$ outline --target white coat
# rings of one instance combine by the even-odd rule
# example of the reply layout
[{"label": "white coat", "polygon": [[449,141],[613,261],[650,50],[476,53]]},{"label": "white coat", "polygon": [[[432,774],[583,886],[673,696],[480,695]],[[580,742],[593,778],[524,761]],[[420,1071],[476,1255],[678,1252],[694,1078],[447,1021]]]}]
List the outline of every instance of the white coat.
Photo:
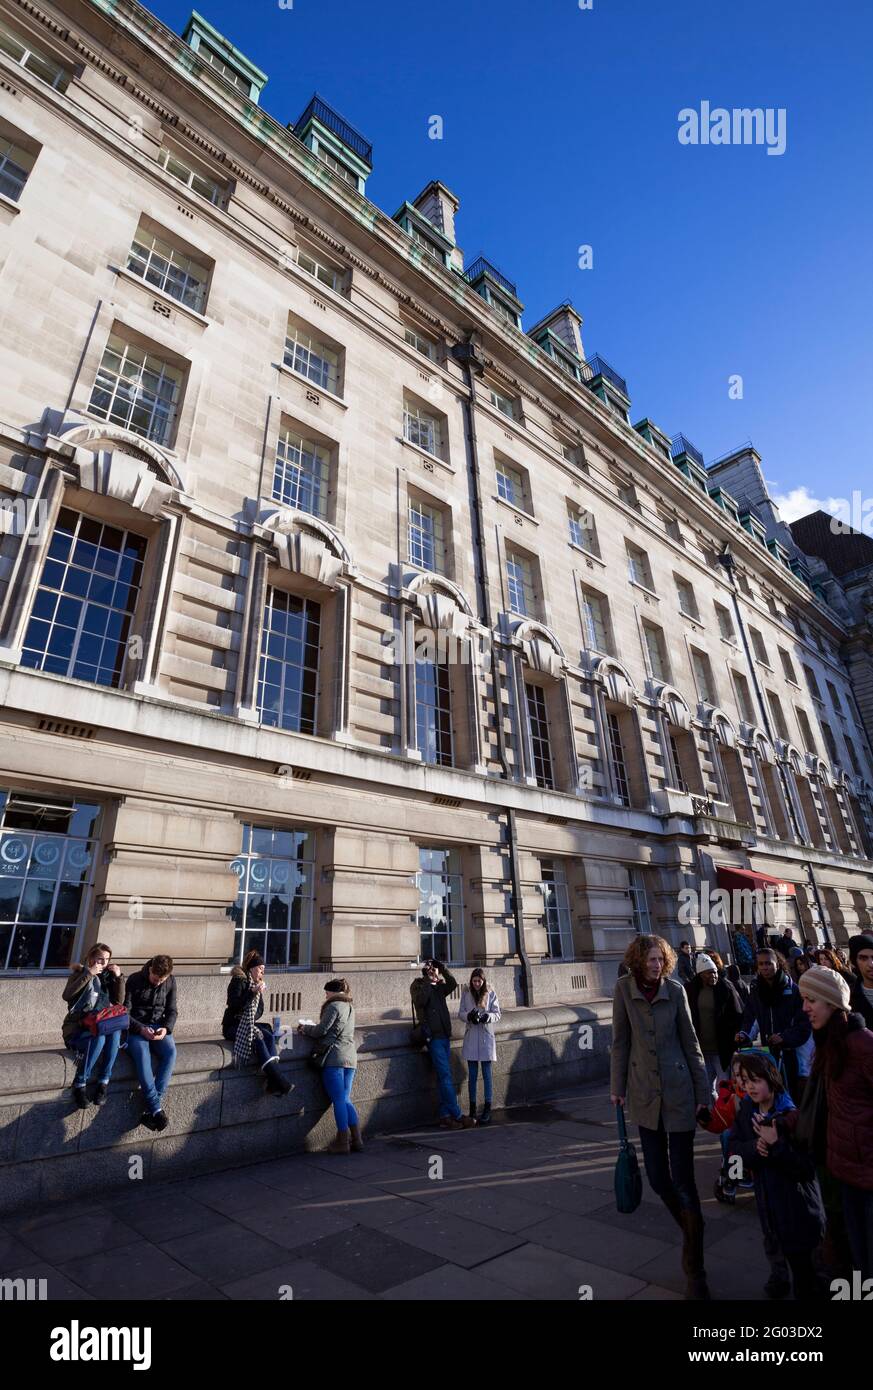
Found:
[{"label": "white coat", "polygon": [[[496,1059],[496,1040],[493,1025],[500,1019],[501,1014],[498,996],[494,990],[489,990],[487,997],[481,1005],[477,1005],[470,989],[466,987],[462,992],[458,1015],[461,1020],[466,1022],[466,1029],[462,1049],[462,1056],[465,1061],[492,1062]],[[484,1009],[488,1015],[487,1023],[473,1024],[467,1021],[467,1016],[471,1010],[478,1007]]]}]

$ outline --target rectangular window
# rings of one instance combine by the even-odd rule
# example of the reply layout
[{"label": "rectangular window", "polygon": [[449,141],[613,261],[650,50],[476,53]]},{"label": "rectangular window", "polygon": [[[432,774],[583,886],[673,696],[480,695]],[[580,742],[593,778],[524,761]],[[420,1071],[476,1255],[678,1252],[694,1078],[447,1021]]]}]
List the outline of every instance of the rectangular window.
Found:
[{"label": "rectangular window", "polygon": [[273,498],[292,508],[319,517],[326,516],[329,473],[329,460],[326,450],[314,441],[306,439],[289,426],[280,429],[274,473]]},{"label": "rectangular window", "polygon": [[609,637],[609,629],[606,605],[606,601],[596,594],[587,590],[582,590],[580,596],[581,613],[585,647],[589,650],[607,654],[611,649]]},{"label": "rectangular window", "polygon": [[521,509],[528,510],[525,483],[524,477],[520,471],[504,460],[498,458],[495,464],[498,496],[502,499]]},{"label": "rectangular window", "polygon": [[651,935],[651,920],[644,871],[636,867],[628,869],[628,890],[631,901],[633,927],[637,934],[644,935]]},{"label": "rectangular window", "polygon": [[645,643],[651,674],[654,679],[665,682],[670,682],[671,678],[664,636],[662,629],[644,621],[643,630]]},{"label": "rectangular window", "polygon": [[813,753],[817,753],[817,749],[809,719],[805,711],[801,708],[796,706],[795,711],[803,742],[803,746],[806,751]]},{"label": "rectangular window", "polygon": [[0,193],[14,202],[18,201],[35,163],[35,154],[14,141],[0,125]]},{"label": "rectangular window", "polygon": [[62,507],[51,540],[24,639],[21,665],[34,669],[116,688],[121,682],[131,624],[139,595],[147,543],[143,538]]},{"label": "rectangular window", "polygon": [[821,725],[823,735],[829,756],[832,763],[838,764],[840,761],[836,743],[831,727],[827,722],[822,720]]},{"label": "rectangular window", "polygon": [[649,560],[646,553],[629,542],[625,542],[628,562],[628,574],[631,582],[650,590],[654,588]]},{"label": "rectangular window", "polygon": [[508,397],[492,386],[489,390],[489,398],[492,404],[502,413],[512,420],[516,420],[516,405],[513,399]]},{"label": "rectangular window", "polygon": [[417,498],[411,497],[408,502],[408,557],[411,564],[433,572],[444,574],[446,565],[443,514],[441,510],[429,505]]},{"label": "rectangular window", "polygon": [[445,256],[443,250],[436,241],[418,228],[416,224],[409,222],[409,233],[414,242],[422,248],[426,253],[444,264]]},{"label": "rectangular window", "polygon": [[233,960],[240,962],[251,949],[257,950],[269,966],[290,967],[308,967],[310,963],[314,886],[315,837],[311,831],[279,827],[269,827],[244,824],[242,853],[231,864],[239,883],[236,903],[227,911],[235,926]]},{"label": "rectangular window", "polygon": [[243,75],[224,61],[217,52],[201,41],[197,50],[198,56],[206,62],[235,86],[249,96],[251,92],[251,83],[245,79]]},{"label": "rectangular window", "polygon": [[319,604],[284,591],[271,588],[267,593],[264,615],[258,691],[258,711],[261,722],[265,725],[310,735],[316,733],[316,710],[321,612]]},{"label": "rectangular window", "polygon": [[607,733],[609,744],[609,752],[617,793],[623,805],[630,806],[629,783],[618,715],[612,712],[606,712]]},{"label": "rectangular window", "polygon": [[750,626],[749,633],[754,653],[757,661],[766,666],[769,666],[769,657],[760,631]]},{"label": "rectangular window", "polygon": [[406,402],[404,408],[404,436],[407,441],[433,455],[440,456],[442,443],[442,433],[440,420],[412,402]]},{"label": "rectangular window", "polygon": [[672,765],[671,773],[668,784],[683,793],[687,794],[688,789],[683,772],[678,745],[674,734],[668,732],[668,741]]},{"label": "rectangular window", "polygon": [[324,342],[313,335],[306,326],[290,318],[286,335],[284,359],[285,365],[325,390],[339,395],[339,354]]},{"label": "rectangular window", "polygon": [[180,369],[163,360],[154,352],[112,334],[107,342],[88,404],[90,413],[119,425],[162,445],[171,446],[180,400],[183,375]]},{"label": "rectangular window", "polygon": [[506,558],[509,605],[511,611],[522,616],[536,617],[537,604],[530,561],[518,552],[507,547]]},{"label": "rectangular window", "polygon": [[842,715],[843,709],[836,687],[830,680],[826,680],[826,685],[832,705],[835,711]]},{"label": "rectangular window", "polygon": [[498,298],[492,294],[490,301],[490,305],[495,312],[501,319],[515,327],[518,327],[518,316],[515,310]]},{"label": "rectangular window", "polygon": [[543,921],[547,938],[546,957],[554,959],[573,960],[572,926],[566,877],[563,866],[559,861],[551,859],[540,859],[541,889],[544,904]]},{"label": "rectangular window", "polygon": [[717,703],[715,689],[709,657],[695,649],[691,649],[692,663],[700,700],[707,704],[713,705]]},{"label": "rectangular window", "polygon": [[14,62],[59,92],[64,92],[68,86],[71,79],[71,73],[65,68],[40,50],[33,48],[30,42],[7,28],[5,24],[0,23],[0,49],[12,58]]},{"label": "rectangular window", "polygon": [[353,188],[358,189],[358,176],[351,168],[318,142],[317,157]]},{"label": "rectangular window", "polygon": [[223,204],[227,191],[226,186],[198,170],[184,158],[164,146],[157,155],[158,163],[173,177],[186,186],[204,197],[214,205],[219,206]]},{"label": "rectangular window", "polygon": [[434,362],[438,361],[439,354],[436,343],[425,337],[415,330],[407,326],[404,330],[405,341],[417,351]]},{"label": "rectangular window", "polygon": [[550,747],[545,694],[541,686],[526,683],[525,688],[533,753],[534,772],[537,785],[546,788],[555,788]]},{"label": "rectangular window", "polygon": [[141,224],[136,233],[127,261],[127,269],[190,308],[202,314],[205,304],[209,272],[206,265],[181,252],[169,240]]},{"label": "rectangular window", "polygon": [[463,901],[460,856],[457,850],[446,848],[420,847],[417,883],[419,894],[418,923],[421,959],[435,958],[450,964],[462,961],[464,957],[463,930]]},{"label": "rectangular window", "polygon": [[450,681],[450,673],[448,665],[417,658],[415,662],[416,727],[417,747],[424,762],[432,765],[453,766]]},{"label": "rectangular window", "polygon": [[742,673],[731,671],[738,711],[741,717],[746,723],[751,725],[755,724],[755,720],[749,685],[745,676]]},{"label": "rectangular window", "polygon": [[0,791],[0,971],[65,969],[71,964],[78,931],[86,919],[97,846],[96,834],[101,809],[95,804],[60,798],[45,799],[13,791]]},{"label": "rectangular window", "polygon": [[729,610],[716,602],[715,608],[720,636],[726,640],[732,642],[736,642],[736,635],[732,617]]},{"label": "rectangular window", "polygon": [[690,583],[678,575],[674,575],[680,610],[686,615],[699,621],[699,613],[695,593]]},{"label": "rectangular window", "polygon": [[341,291],[343,276],[336,268],[321,260],[310,252],[298,247],[297,261],[298,267],[306,273],[338,293]]},{"label": "rectangular window", "polygon": [[790,655],[785,649],[778,648],[781,662],[786,679],[795,684],[797,683],[796,672]]},{"label": "rectangular window", "polygon": [[859,776],[863,776],[863,772],[853,739],[847,734],[844,734],[845,740],[854,772]]},{"label": "rectangular window", "polygon": [[815,673],[808,665],[804,664],[803,669],[808,688],[813,699],[821,703],[822,699],[821,693]]},{"label": "rectangular window", "polygon": [[777,695],[773,691],[768,691],[767,695],[773,721],[779,737],[785,741],[789,741],[789,734],[781,703]]},{"label": "rectangular window", "polygon": [[580,508],[572,503],[568,503],[568,518],[570,541],[600,559],[600,550],[594,515],[590,510]]}]

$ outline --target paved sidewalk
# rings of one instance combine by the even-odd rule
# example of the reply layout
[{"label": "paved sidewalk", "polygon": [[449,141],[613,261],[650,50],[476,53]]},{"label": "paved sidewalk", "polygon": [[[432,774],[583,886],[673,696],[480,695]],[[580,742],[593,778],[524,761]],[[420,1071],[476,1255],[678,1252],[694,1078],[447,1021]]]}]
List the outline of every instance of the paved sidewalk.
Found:
[{"label": "paved sidewalk", "polygon": [[[293,1299],[390,1300],[492,1299],[578,1300],[585,1285],[595,1300],[677,1299],[683,1286],[679,1257],[680,1232],[645,1184],[643,1203],[631,1217],[616,1214],[612,1185],[617,1142],[608,1095],[599,1087],[578,1088],[538,1107],[499,1112],[490,1128],[453,1132],[428,1127],[369,1141],[364,1155],[298,1155],[101,1199],[5,1218],[0,1225],[0,1276],[48,1278],[48,1298],[61,1300],[240,1299]],[[717,1138],[700,1134],[697,1141],[697,1173],[706,1219],[706,1264],[714,1299],[760,1299],[768,1272],[752,1195],[743,1195],[735,1207],[720,1206],[711,1194],[721,1155]]]}]

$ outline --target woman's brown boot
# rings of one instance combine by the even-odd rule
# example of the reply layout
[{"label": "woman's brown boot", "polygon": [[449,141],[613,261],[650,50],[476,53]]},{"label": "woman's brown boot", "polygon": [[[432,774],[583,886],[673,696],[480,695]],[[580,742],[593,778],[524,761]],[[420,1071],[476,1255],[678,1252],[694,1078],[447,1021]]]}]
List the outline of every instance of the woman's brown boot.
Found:
[{"label": "woman's brown boot", "polygon": [[711,1297],[704,1268],[703,1239],[704,1223],[702,1213],[691,1209],[683,1208],[681,1212],[681,1223],[683,1234],[682,1265],[686,1280],[685,1300],[709,1301]]},{"label": "woman's brown boot", "polygon": [[338,1131],[336,1137],[331,1144],[327,1147],[326,1152],[334,1154],[348,1154],[350,1151],[350,1137],[349,1130],[347,1129],[342,1131]]},{"label": "woman's brown boot", "polygon": [[350,1143],[351,1151],[356,1152],[363,1152],[364,1148],[359,1125],[354,1124],[350,1126]]}]

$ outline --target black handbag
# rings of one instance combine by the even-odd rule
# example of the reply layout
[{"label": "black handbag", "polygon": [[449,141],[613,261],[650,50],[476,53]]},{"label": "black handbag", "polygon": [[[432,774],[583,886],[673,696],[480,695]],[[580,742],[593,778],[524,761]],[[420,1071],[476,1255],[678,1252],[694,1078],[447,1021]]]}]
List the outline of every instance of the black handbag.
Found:
[{"label": "black handbag", "polygon": [[636,1210],[642,1199],[642,1179],[635,1149],[628,1138],[623,1106],[616,1106],[620,1146],[614,1174],[614,1183],[617,1211],[622,1214],[631,1214]]}]

